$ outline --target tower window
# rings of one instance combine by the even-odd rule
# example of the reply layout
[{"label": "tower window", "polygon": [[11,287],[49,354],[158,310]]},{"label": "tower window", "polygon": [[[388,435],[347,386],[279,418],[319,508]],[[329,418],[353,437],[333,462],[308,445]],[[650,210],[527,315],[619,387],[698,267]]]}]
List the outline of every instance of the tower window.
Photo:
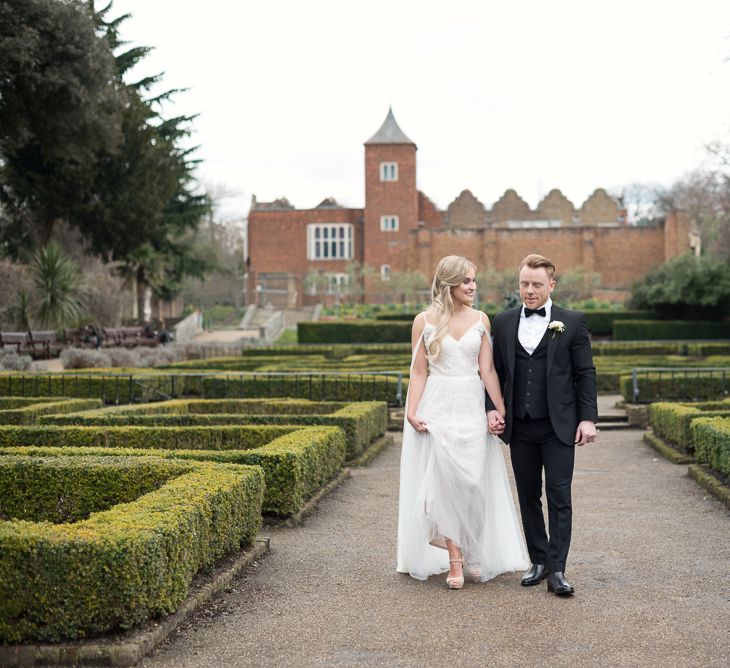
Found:
[{"label": "tower window", "polygon": [[387,281],[389,280],[391,276],[391,272],[390,267],[389,265],[381,265],[380,270],[381,276],[381,280],[383,281]]},{"label": "tower window", "polygon": [[395,162],[381,162],[380,165],[380,181],[398,181],[398,164]]},{"label": "tower window", "polygon": [[380,217],[380,227],[381,231],[397,231],[399,228],[399,220],[398,216],[392,215],[386,215]]}]

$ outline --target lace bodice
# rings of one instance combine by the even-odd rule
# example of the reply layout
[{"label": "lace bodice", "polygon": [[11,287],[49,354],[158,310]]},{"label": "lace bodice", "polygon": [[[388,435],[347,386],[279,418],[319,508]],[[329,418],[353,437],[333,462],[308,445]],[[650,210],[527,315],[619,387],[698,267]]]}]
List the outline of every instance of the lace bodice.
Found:
[{"label": "lace bodice", "polygon": [[[486,329],[481,319],[473,325],[457,340],[447,333],[441,341],[441,350],[438,360],[433,363],[429,361],[429,375],[446,376],[470,376],[478,373],[478,358],[482,337],[486,333]],[[435,325],[427,322],[422,333],[424,345],[428,344],[436,329]]]}]

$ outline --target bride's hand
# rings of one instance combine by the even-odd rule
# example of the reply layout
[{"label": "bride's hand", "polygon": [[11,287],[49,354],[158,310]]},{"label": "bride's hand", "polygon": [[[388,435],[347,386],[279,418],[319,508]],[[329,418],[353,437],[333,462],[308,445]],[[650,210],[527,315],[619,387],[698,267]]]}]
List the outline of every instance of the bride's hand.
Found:
[{"label": "bride's hand", "polygon": [[426,423],[419,418],[414,415],[408,415],[407,417],[408,421],[415,430],[420,433],[423,433],[428,431]]},{"label": "bride's hand", "polygon": [[505,426],[505,419],[503,414],[496,410],[491,410],[487,412],[488,422],[488,432],[494,435],[498,435],[504,432]]}]

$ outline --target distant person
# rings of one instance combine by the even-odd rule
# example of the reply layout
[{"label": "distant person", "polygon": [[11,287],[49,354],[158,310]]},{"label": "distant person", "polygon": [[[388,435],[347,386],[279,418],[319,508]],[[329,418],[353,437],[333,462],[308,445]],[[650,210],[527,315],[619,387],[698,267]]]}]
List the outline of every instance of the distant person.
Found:
[{"label": "distant person", "polygon": [[169,332],[166,326],[164,319],[161,322],[160,327],[159,340],[160,344],[164,345],[171,342],[173,339],[171,332]]},{"label": "distant person", "polygon": [[489,433],[485,401],[485,388],[502,420],[505,414],[505,406],[493,360],[488,316],[473,308],[476,290],[475,265],[464,257],[447,256],[438,263],[432,285],[432,305],[414,319],[412,331],[412,362],[406,408],[401,459],[397,559],[397,571],[421,580],[448,571],[446,583],[450,589],[462,589],[465,575],[476,581],[486,581],[502,573],[526,569],[529,564],[513,500],[499,438]]},{"label": "distant person", "polygon": [[88,324],[83,328],[84,336],[83,340],[90,345],[99,350],[101,343],[101,338],[98,332],[93,324]]}]

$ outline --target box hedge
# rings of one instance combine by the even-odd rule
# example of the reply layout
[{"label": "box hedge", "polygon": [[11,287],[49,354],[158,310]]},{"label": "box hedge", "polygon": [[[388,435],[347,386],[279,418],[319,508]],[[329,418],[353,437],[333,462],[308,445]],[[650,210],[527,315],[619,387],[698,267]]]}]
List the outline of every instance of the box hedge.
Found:
[{"label": "box hedge", "polygon": [[[339,471],[345,461],[346,441],[344,432],[339,427],[251,426],[167,427],[106,427],[47,426],[43,427],[0,427],[0,448],[5,452],[16,451],[18,446],[40,446],[43,450],[26,450],[28,454],[47,452],[44,448],[75,448],[74,453],[88,452],[97,455],[122,453],[129,454],[146,454],[152,450],[159,456],[237,464],[260,465],[265,472],[266,488],[263,508],[266,513],[282,516],[289,516],[299,511],[306,500]],[[213,434],[205,438],[205,432]]]},{"label": "box hedge", "polygon": [[122,426],[66,426],[46,425],[12,426],[0,426],[0,446],[30,445],[91,447],[220,450],[257,448],[297,428],[293,426],[226,426],[188,427]]},{"label": "box hedge", "polygon": [[[397,403],[398,391],[398,379],[396,375],[362,374],[332,375],[311,373],[298,375],[266,375],[254,376],[216,375],[189,377],[185,379],[185,395],[209,398],[241,398],[282,397],[301,398],[320,401],[386,401],[390,403]],[[404,398],[408,379],[402,378],[402,396]]]},{"label": "box hedge", "polygon": [[412,321],[397,321],[393,322],[373,320],[351,321],[299,322],[297,326],[298,338],[299,343],[387,343],[410,342]]},{"label": "box hedge", "polygon": [[[160,398],[161,391],[169,387],[160,388],[160,379],[153,373],[140,373],[138,378],[132,375],[108,375],[87,370],[82,373],[40,373],[32,374],[0,373],[0,396],[30,396],[44,395],[56,397],[97,398],[105,402],[128,403],[135,401],[146,401]],[[119,370],[113,370],[116,374]]]},{"label": "box hedge", "polygon": [[614,322],[613,329],[613,337],[614,341],[629,340],[633,341],[638,340],[730,339],[730,321],[699,321],[655,320],[627,320]]},{"label": "box hedge", "polygon": [[103,407],[101,399],[66,399],[60,400],[52,399],[44,400],[13,408],[0,409],[0,424],[33,424],[42,416],[52,414],[61,414]]},{"label": "box hedge", "polygon": [[[721,372],[700,370],[672,373],[641,373],[638,378],[639,395],[637,400],[641,403],[648,403],[662,401],[678,401],[682,402],[723,400],[730,392],[730,368],[725,374]],[[633,402],[633,382],[632,375],[621,375],[620,380],[620,392],[626,401]]]},{"label": "box hedge", "polygon": [[[253,542],[259,528],[264,481],[261,468],[188,461],[155,459],[153,466],[170,477],[157,489],[127,503],[121,503],[74,523],[53,524],[46,521],[9,520],[0,522],[0,638],[3,642],[50,641],[80,638],[132,627],[173,612],[186,596],[193,576],[225,555]],[[19,467],[25,458],[34,468],[74,468],[122,466],[146,466],[119,456],[91,457],[85,456],[30,459],[6,454],[0,461],[0,467]],[[34,494],[49,477],[43,474],[28,495]],[[78,484],[87,486],[83,476]],[[3,488],[0,499],[9,493]]]},{"label": "box hedge", "polygon": [[691,428],[695,454],[697,462],[705,464],[726,478],[730,477],[730,419],[719,417],[703,417],[692,421]]},{"label": "box hedge", "polygon": [[679,446],[688,452],[692,452],[694,448],[691,425],[694,420],[701,417],[730,416],[730,399],[723,402],[699,403],[677,403],[659,402],[649,405],[649,415],[650,423],[655,433],[663,439]]},{"label": "box hedge", "polygon": [[66,459],[45,461],[37,458],[15,460],[2,457],[0,461],[0,520],[25,520],[33,522],[43,521],[55,523],[79,521],[88,517],[91,513],[105,510],[119,503],[128,503],[158,488],[171,477],[170,466],[159,466],[157,460],[146,459],[140,460],[130,459],[113,463],[108,461],[91,461],[80,467],[77,462]]},{"label": "box hedge", "polygon": [[397,401],[398,379],[396,371],[389,375],[366,372],[362,374],[325,374],[314,371],[297,375],[261,373],[238,374],[234,373],[174,373],[170,374],[142,372],[136,375],[123,375],[115,376],[91,373],[78,375],[54,374],[0,374],[0,394],[7,396],[35,396],[42,392],[51,396],[99,398],[106,403],[129,403],[159,400],[185,396],[208,398],[249,398],[288,397],[336,401]]},{"label": "box hedge", "polygon": [[176,400],[145,405],[116,407],[57,416],[49,416],[43,419],[43,424],[66,425],[93,425],[186,426],[261,424],[266,425],[331,425],[341,427],[347,436],[347,459],[355,458],[378,437],[384,433],[387,425],[387,405],[382,402],[312,402],[305,400]]}]

